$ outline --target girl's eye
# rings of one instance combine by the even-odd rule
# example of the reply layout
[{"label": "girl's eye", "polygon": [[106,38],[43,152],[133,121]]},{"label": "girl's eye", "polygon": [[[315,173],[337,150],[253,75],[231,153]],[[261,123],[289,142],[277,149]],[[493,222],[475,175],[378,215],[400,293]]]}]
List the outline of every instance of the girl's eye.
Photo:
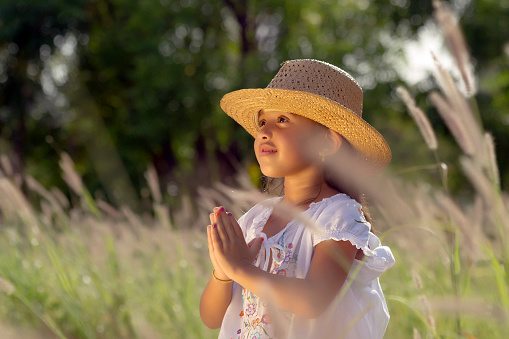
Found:
[{"label": "girl's eye", "polygon": [[266,123],[264,120],[262,120],[258,122],[259,126],[260,127],[264,126]]},{"label": "girl's eye", "polygon": [[288,119],[285,117],[279,117],[278,120],[279,123],[286,122],[288,122]]}]

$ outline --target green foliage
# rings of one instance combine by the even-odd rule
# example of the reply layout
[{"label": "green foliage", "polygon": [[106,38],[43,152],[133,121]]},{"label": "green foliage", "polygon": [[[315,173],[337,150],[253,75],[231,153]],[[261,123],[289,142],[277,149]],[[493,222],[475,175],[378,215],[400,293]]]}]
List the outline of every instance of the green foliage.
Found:
[{"label": "green foliage", "polygon": [[[397,173],[418,160],[426,163],[430,155],[418,143],[414,128],[393,92],[393,84],[399,82],[398,42],[414,38],[419,28],[431,18],[430,1],[356,1],[269,1],[245,2],[216,0],[203,3],[194,0],[178,1],[91,0],[73,1],[35,1],[4,0],[0,5],[0,131],[2,151],[10,153],[17,171],[26,170],[47,185],[63,185],[57,173],[39,168],[55,166],[60,150],[72,155],[91,192],[104,190],[109,201],[124,204],[115,187],[141,187],[143,170],[150,164],[154,164],[164,184],[177,183],[181,191],[195,192],[197,185],[208,185],[218,180],[227,182],[236,171],[235,164],[253,162],[251,139],[220,110],[218,103],[223,93],[240,88],[266,86],[282,61],[294,58],[317,58],[339,65],[357,78],[365,90],[364,117],[385,135],[394,152],[392,168]],[[480,79],[479,104],[485,126],[495,135],[503,184],[507,179],[507,132],[507,57],[502,50],[507,22],[508,8],[505,3],[494,1],[453,3],[463,14],[461,18]],[[455,152],[446,129],[431,109],[433,126],[445,134],[441,139],[442,158],[447,159]],[[117,179],[124,183],[108,185],[119,167],[115,165],[108,169],[109,157],[118,158],[126,174]],[[105,159],[94,156],[105,142],[101,137],[112,140]],[[55,68],[60,64],[68,66],[63,78],[55,80]],[[457,179],[452,188],[460,191],[465,179]],[[193,170],[198,167],[209,168],[197,177]],[[94,107],[93,111],[78,109],[81,105]],[[404,137],[410,143],[399,142]]]}]

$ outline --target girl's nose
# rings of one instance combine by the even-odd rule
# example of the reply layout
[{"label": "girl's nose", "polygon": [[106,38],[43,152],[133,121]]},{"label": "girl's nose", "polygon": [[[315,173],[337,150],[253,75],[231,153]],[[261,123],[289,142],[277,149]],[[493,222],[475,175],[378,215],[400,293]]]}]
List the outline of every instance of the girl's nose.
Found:
[{"label": "girl's nose", "polygon": [[269,124],[266,124],[259,129],[257,136],[262,139],[265,140],[270,139],[272,136],[272,129],[271,129]]}]

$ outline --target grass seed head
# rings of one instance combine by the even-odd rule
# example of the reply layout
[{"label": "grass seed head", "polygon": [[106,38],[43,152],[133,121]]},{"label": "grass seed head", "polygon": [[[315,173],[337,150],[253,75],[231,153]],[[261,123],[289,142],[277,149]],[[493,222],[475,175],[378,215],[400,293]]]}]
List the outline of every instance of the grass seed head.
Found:
[{"label": "grass seed head", "polygon": [[13,294],[15,291],[15,286],[10,282],[1,277],[0,278],[0,291],[1,291],[8,294],[9,295]]},{"label": "grass seed head", "polygon": [[430,122],[424,112],[416,105],[415,101],[410,94],[406,88],[399,86],[396,90],[398,94],[405,104],[411,116],[412,116],[420,130],[429,149],[432,150],[437,150],[437,141],[436,136]]},{"label": "grass seed head", "polygon": [[435,10],[433,14],[435,19],[442,31],[448,49],[452,55],[459,70],[464,84],[467,97],[475,96],[476,90],[475,78],[473,72],[473,66],[470,61],[469,53],[466,45],[464,36],[458,24],[458,18],[448,5],[439,0],[434,0],[433,5]]}]

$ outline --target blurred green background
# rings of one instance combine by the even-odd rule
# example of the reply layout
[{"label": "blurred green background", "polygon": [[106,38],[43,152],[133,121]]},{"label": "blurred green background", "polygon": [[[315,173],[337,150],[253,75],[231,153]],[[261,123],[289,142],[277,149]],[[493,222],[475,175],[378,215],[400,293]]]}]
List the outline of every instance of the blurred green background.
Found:
[{"label": "blurred green background", "polygon": [[[315,0],[270,1],[224,0],[1,0],[0,5],[0,153],[8,155],[16,173],[32,175],[46,187],[64,185],[58,166],[59,154],[64,150],[72,157],[86,185],[95,197],[120,205],[138,206],[149,193],[143,176],[148,166],[153,165],[158,173],[168,204],[177,206],[183,195],[193,195],[199,186],[208,186],[218,181],[231,185],[239,168],[250,169],[254,181],[257,177],[251,137],[221,111],[218,101],[226,92],[242,88],[265,87],[285,60],[297,58],[321,59],[343,68],[354,76],[364,89],[364,117],[383,134],[393,151],[393,161],[388,170],[407,179],[439,177],[435,170],[408,171],[410,166],[434,163],[435,157],[426,147],[418,130],[395,91],[397,84],[405,84],[428,115],[439,136],[439,157],[449,165],[451,189],[459,195],[469,191],[456,163],[457,147],[439,116],[427,101],[427,92],[436,86],[429,70],[434,67],[430,51],[434,52],[446,68],[451,64],[431,15],[432,1],[388,0],[319,1]],[[503,190],[508,186],[509,178],[509,0],[454,0],[449,3],[457,13],[472,55],[478,83],[477,100],[485,129],[492,132],[495,138]]]}]

